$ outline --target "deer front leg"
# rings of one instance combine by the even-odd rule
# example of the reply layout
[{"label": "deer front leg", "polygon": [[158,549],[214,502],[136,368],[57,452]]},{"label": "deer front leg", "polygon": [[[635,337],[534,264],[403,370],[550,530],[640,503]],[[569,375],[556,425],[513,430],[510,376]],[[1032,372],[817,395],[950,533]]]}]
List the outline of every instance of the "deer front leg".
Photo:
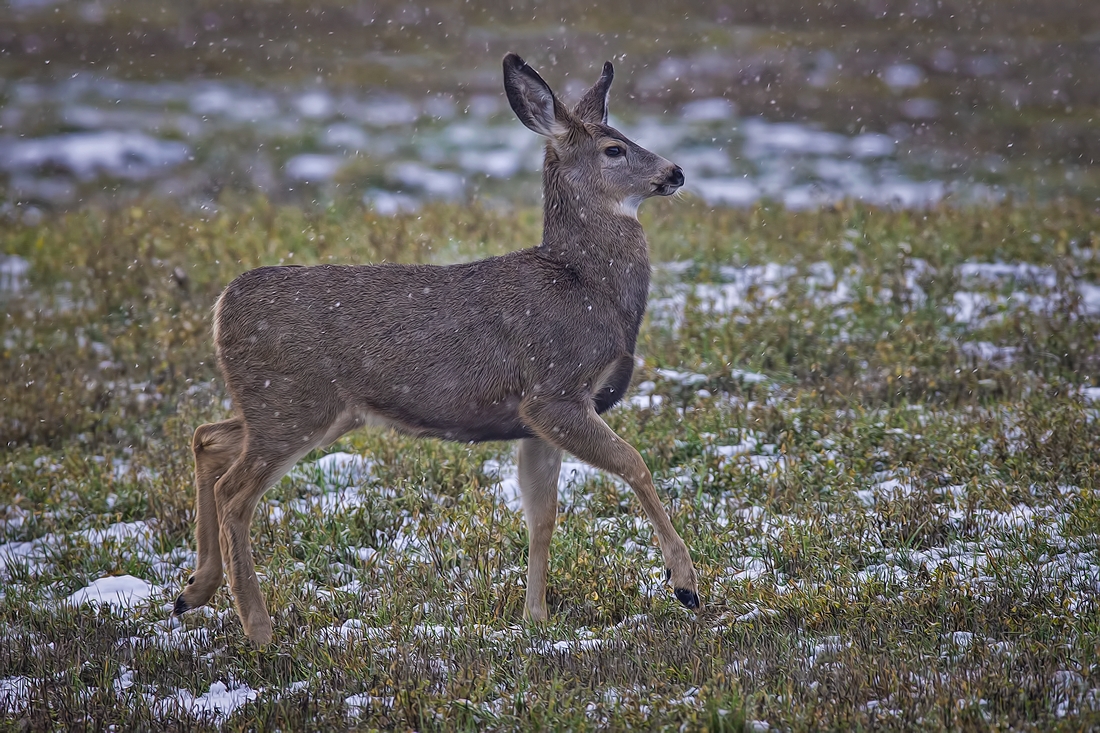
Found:
[{"label": "deer front leg", "polygon": [[560,449],[538,438],[520,440],[518,451],[518,471],[523,511],[529,533],[528,575],[524,616],[534,622],[545,622],[548,617],[545,598],[550,543],[556,520],[558,496],[558,483],[562,454]]},{"label": "deer front leg", "polygon": [[272,624],[256,574],[250,539],[250,524],[258,502],[266,490],[281,474],[278,469],[247,448],[244,454],[229,470],[216,486],[220,527],[220,539],[235,605],[246,635],[254,643],[262,646],[270,642],[273,634]]},{"label": "deer front leg", "polygon": [[196,568],[183,591],[175,601],[173,613],[177,615],[206,604],[223,582],[223,557],[214,485],[227,471],[240,454],[242,447],[242,425],[239,417],[219,423],[203,425],[196,429],[192,443],[195,467],[196,509],[195,533],[196,543]]},{"label": "deer front leg", "polygon": [[656,533],[677,600],[689,609],[701,610],[696,576],[688,548],[676,531],[655,490],[650,472],[637,450],[621,439],[599,416],[590,402],[552,401],[530,398],[521,405],[520,411],[525,423],[544,440],[596,467],[621,477],[632,487]]}]

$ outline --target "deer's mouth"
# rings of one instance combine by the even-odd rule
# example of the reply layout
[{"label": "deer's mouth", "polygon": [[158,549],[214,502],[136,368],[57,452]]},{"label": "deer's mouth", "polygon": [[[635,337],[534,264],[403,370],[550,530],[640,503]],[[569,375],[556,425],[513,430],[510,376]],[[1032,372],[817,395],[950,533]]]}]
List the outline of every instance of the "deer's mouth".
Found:
[{"label": "deer's mouth", "polygon": [[683,186],[685,179],[682,169],[677,165],[662,181],[655,183],[655,194],[663,196],[668,196],[673,194]]}]

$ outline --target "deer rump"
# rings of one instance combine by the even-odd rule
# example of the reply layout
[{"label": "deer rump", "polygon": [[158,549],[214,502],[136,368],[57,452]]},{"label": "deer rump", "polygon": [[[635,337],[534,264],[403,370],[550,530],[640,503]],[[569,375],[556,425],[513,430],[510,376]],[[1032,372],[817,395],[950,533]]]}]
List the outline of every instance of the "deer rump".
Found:
[{"label": "deer rump", "polygon": [[634,311],[630,318],[608,317],[608,310],[621,311],[624,305],[608,302],[575,271],[525,250],[472,263],[455,265],[291,266],[264,267],[244,273],[228,286],[215,308],[215,338],[219,363],[229,392],[248,423],[308,414],[311,419],[302,424],[304,443],[312,426],[339,424],[341,432],[367,425],[384,426],[409,435],[467,442],[522,439],[535,435],[520,419],[519,405],[527,396],[590,401],[601,414],[621,400],[633,374],[635,341],[645,304],[625,304]]}]

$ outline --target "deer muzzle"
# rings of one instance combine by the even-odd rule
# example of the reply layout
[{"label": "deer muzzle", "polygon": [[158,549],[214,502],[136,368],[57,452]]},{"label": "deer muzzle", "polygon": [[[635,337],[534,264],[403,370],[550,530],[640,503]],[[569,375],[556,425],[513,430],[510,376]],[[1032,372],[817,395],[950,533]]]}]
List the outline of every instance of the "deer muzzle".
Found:
[{"label": "deer muzzle", "polygon": [[674,166],[666,175],[662,181],[655,182],[655,192],[659,195],[664,196],[668,196],[674,193],[684,185],[685,177],[682,169],[678,166]]}]

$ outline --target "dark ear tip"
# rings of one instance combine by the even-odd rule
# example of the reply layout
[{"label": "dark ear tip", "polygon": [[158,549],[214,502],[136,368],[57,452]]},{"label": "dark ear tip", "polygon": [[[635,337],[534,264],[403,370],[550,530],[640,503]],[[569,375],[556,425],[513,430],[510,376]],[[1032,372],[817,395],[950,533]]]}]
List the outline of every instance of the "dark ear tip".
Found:
[{"label": "dark ear tip", "polygon": [[608,76],[613,76],[614,72],[614,68],[612,62],[610,60],[606,61],[603,67],[603,75]]},{"label": "dark ear tip", "polygon": [[525,60],[514,52],[509,52],[504,56],[503,63],[505,69],[513,68],[512,69],[524,67],[526,64]]}]

